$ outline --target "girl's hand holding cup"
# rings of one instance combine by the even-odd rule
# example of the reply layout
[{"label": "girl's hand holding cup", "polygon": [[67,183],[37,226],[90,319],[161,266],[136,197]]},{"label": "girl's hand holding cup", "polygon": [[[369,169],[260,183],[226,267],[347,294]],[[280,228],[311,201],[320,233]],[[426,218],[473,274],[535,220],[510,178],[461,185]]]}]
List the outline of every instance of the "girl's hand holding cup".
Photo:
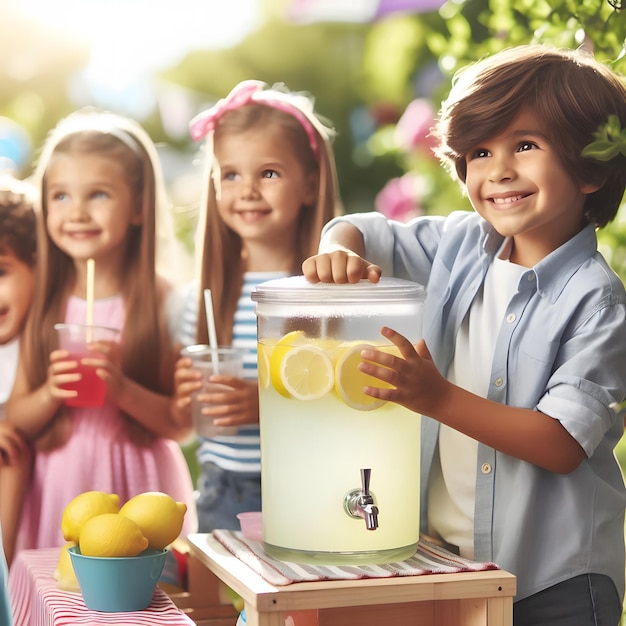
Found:
[{"label": "girl's hand holding cup", "polygon": [[202,374],[197,370],[193,369],[193,361],[188,357],[180,357],[176,363],[174,376],[175,386],[175,393],[173,405],[173,413],[175,421],[179,426],[189,428],[193,426],[191,405],[192,401],[192,395],[200,390],[202,386],[201,380]]},{"label": "girl's hand holding cup", "polygon": [[[232,424],[231,417],[237,417],[243,404],[242,399],[248,397],[249,384],[242,379],[244,351],[229,347],[212,348],[206,345],[196,345],[184,348],[181,352],[181,368],[176,370],[177,390],[176,395],[181,401],[178,406],[184,411],[185,404],[184,397],[189,393],[192,423],[197,435],[208,438],[218,435],[233,435],[237,433],[238,427]],[[218,423],[222,420],[228,420],[229,424]],[[186,368],[190,363],[191,369]]]},{"label": "girl's hand holding cup", "polygon": [[99,326],[72,324],[56,324],[54,329],[58,332],[60,350],[52,352],[49,379],[52,383],[51,391],[53,396],[64,400],[66,405],[76,407],[101,407],[107,395],[107,384],[114,396],[119,387],[122,379],[120,366],[119,341],[119,331]]}]

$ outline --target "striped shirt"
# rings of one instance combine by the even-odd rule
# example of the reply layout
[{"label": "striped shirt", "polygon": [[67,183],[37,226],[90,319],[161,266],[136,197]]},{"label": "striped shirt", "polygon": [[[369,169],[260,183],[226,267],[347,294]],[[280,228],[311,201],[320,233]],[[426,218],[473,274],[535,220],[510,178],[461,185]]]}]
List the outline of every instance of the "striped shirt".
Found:
[{"label": "striped shirt", "polygon": [[[252,473],[261,473],[260,454],[260,437],[258,425],[247,425],[240,427],[237,435],[208,438],[200,437],[197,455],[199,463],[213,463],[228,471]],[[257,333],[255,305],[251,298],[252,292],[259,283],[269,280],[286,276],[281,272],[246,272],[244,276],[243,284],[234,318],[232,346],[246,349],[244,360],[244,379],[257,380]],[[195,282],[184,289],[180,305],[176,311],[174,305],[169,307],[170,313],[170,324],[174,330],[174,334],[183,346],[196,344],[197,311],[198,303],[198,286]]]}]

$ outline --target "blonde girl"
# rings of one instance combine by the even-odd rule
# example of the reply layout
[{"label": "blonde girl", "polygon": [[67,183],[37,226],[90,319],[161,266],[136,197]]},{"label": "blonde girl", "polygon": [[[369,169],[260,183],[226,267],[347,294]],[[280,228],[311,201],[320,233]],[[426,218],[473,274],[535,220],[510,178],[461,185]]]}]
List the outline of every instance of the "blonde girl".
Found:
[{"label": "blonde girl", "polygon": [[[155,270],[157,217],[164,200],[162,176],[156,149],[142,127],[127,118],[95,110],[83,110],[70,115],[53,130],[42,150],[35,176],[40,196],[38,211],[38,260],[32,309],[25,328],[14,389],[7,405],[7,416],[37,447],[32,483],[25,496],[23,520],[18,537],[18,549],[62,545],[60,523],[64,506],[81,491],[98,490],[119,494],[121,502],[143,491],[163,491],[192,508],[192,488],[187,466],[176,440],[185,434],[169,417],[175,356],[164,317],[164,302],[170,288]],[[54,325],[59,322],[84,323],[87,317],[87,260],[95,261],[93,324],[120,330],[120,343],[98,343],[97,375],[107,383],[107,398],[100,408],[69,408],[63,401],[76,392],[64,390],[62,384],[79,379],[75,362],[59,347]],[[186,531],[194,524],[190,514]]]},{"label": "blonde girl", "polygon": [[[207,163],[202,204],[200,279],[188,291],[182,314],[178,316],[179,338],[182,344],[207,343],[208,337],[203,295],[205,289],[210,287],[215,308],[217,338],[220,344],[239,346],[247,350],[243,380],[229,377],[214,378],[232,388],[232,392],[200,395],[201,400],[218,404],[203,409],[203,413],[213,417],[216,425],[240,427],[236,435],[200,439],[198,458],[201,469],[198,506],[199,528],[204,533],[216,528],[238,528],[236,513],[261,508],[258,391],[256,361],[256,321],[250,295],[255,285],[269,279],[298,273],[303,260],[317,249],[321,227],[338,212],[338,198],[335,165],[331,144],[335,132],[314,113],[313,100],[305,94],[290,92],[283,86],[268,87],[260,81],[243,81],[213,107],[197,116],[191,123],[191,135],[196,140],[205,139]],[[191,426],[190,394],[199,389],[198,373],[191,369],[191,360],[181,359],[176,367],[177,418],[183,426]]]}]

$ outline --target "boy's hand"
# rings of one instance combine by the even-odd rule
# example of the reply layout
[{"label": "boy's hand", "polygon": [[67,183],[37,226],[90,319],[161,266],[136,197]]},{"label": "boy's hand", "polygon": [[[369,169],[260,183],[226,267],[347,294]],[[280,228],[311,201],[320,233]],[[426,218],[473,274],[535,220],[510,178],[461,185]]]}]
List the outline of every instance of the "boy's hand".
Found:
[{"label": "boy's hand", "polygon": [[369,262],[350,250],[341,248],[332,251],[315,255],[305,260],[302,266],[304,276],[312,283],[320,282],[341,284],[350,283],[356,283],[362,279],[367,279],[373,283],[377,283],[381,276],[382,272],[380,267]]},{"label": "boy's hand", "polygon": [[376,350],[363,350],[362,355],[364,361],[359,365],[360,370],[393,386],[392,388],[366,387],[365,392],[373,397],[397,403],[419,414],[436,415],[439,404],[445,400],[449,383],[440,373],[433,361],[424,340],[420,340],[414,347],[407,338],[387,327],[382,327],[381,334],[397,346],[400,352],[400,356]]}]

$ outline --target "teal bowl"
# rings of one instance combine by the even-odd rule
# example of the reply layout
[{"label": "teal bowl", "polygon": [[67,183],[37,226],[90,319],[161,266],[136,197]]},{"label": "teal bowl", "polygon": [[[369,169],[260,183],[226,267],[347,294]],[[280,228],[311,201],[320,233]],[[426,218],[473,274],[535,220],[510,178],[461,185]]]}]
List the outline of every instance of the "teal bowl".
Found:
[{"label": "teal bowl", "polygon": [[97,557],[81,555],[78,545],[68,549],[85,604],[90,609],[103,612],[127,612],[143,610],[149,606],[158,580],[164,567],[167,550],[147,550],[134,557]]}]

